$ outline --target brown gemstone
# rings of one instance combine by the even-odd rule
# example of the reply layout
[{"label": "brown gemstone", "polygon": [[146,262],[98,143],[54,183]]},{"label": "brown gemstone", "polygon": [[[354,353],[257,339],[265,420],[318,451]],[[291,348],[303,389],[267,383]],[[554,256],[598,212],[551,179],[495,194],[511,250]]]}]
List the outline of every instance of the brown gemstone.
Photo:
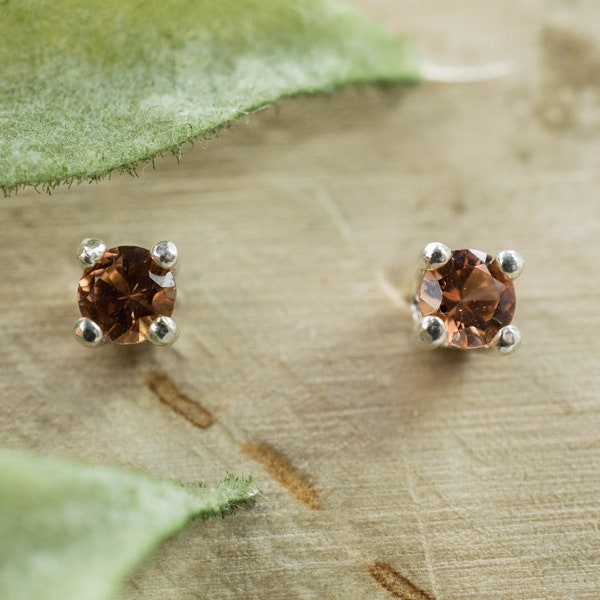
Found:
[{"label": "brown gemstone", "polygon": [[108,339],[116,343],[127,345],[146,341],[148,329],[153,320],[159,316],[171,316],[176,298],[176,288],[172,272],[153,263],[149,250],[136,246],[121,246],[108,249],[96,265],[85,270],[78,286],[78,300],[80,311],[83,317],[88,317],[98,324]]},{"label": "brown gemstone", "polygon": [[513,317],[516,301],[512,280],[503,273],[494,258],[481,251],[464,249],[453,252],[449,261],[439,269],[426,271],[421,282],[417,299],[422,316],[436,316],[444,320],[448,333],[448,345],[464,349],[471,349],[489,346],[500,329],[510,323]]}]

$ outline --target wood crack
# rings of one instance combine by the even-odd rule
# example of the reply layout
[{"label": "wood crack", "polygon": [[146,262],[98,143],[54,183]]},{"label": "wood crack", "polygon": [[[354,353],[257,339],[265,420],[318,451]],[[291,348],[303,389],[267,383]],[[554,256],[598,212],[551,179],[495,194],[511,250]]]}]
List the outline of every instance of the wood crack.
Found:
[{"label": "wood crack", "polygon": [[403,600],[434,600],[434,598],[416,586],[409,580],[391,567],[388,563],[378,560],[368,565],[368,572],[375,581],[395,598]]},{"label": "wood crack", "polygon": [[243,452],[250,458],[261,464],[273,478],[290,492],[294,496],[300,501],[313,510],[320,508],[320,496],[319,491],[314,488],[305,474],[299,472],[287,457],[271,445],[264,442],[257,442],[253,443],[246,443],[242,447]]},{"label": "wood crack", "polygon": [[152,390],[161,401],[175,412],[183,417],[195,426],[205,430],[213,424],[213,416],[209,411],[180,391],[173,381],[167,375],[155,373],[149,375],[146,382],[150,390]]}]

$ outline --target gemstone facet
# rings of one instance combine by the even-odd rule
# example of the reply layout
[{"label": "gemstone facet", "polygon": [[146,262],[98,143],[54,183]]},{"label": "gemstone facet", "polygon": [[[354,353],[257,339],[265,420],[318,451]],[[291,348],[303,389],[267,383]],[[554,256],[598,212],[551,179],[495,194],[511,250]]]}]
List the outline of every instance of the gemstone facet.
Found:
[{"label": "gemstone facet", "polygon": [[477,250],[464,249],[454,251],[447,263],[438,269],[425,271],[417,292],[417,305],[422,316],[436,316],[444,321],[447,331],[447,345],[463,349],[471,349],[491,346],[495,336],[503,327],[511,323],[514,314],[516,299],[512,280],[504,274],[494,257]]},{"label": "gemstone facet", "polygon": [[176,289],[173,273],[169,270],[158,265],[153,260],[149,250],[135,246],[118,246],[107,250],[95,265],[84,270],[78,289],[78,301],[81,315],[94,321],[102,330],[107,339],[118,344],[129,345],[146,341],[150,326],[155,319],[161,316],[170,317],[173,311],[176,295]]}]

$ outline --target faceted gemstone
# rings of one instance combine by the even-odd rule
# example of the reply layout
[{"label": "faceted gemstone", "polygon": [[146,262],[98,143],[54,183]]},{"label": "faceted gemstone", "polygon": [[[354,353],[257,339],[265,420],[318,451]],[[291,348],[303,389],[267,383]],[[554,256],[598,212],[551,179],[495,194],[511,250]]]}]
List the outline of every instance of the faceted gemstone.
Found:
[{"label": "faceted gemstone", "polygon": [[420,311],[423,316],[434,315],[444,320],[448,333],[448,344],[457,348],[470,349],[489,346],[497,332],[512,321],[516,300],[512,280],[503,274],[499,266],[493,257],[481,251],[464,249],[453,252],[449,262],[436,270],[429,270],[425,272],[419,288],[417,298]]},{"label": "faceted gemstone", "polygon": [[108,249],[96,265],[85,270],[78,286],[78,302],[82,316],[90,318],[100,326],[107,338],[116,343],[127,345],[146,341],[148,329],[153,320],[160,315],[171,316],[176,298],[176,288],[172,272],[153,263],[149,250],[135,246],[121,246]]}]

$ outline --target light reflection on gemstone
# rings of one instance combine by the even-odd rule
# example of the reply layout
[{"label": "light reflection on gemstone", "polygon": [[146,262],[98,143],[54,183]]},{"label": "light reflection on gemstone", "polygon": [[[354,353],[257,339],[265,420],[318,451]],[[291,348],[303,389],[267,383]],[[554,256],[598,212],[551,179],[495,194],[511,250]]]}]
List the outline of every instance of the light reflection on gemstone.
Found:
[{"label": "light reflection on gemstone", "polygon": [[156,273],[149,272],[150,278],[158,285],[165,288],[170,287],[175,287],[175,283],[173,273],[170,271],[163,275]]}]

